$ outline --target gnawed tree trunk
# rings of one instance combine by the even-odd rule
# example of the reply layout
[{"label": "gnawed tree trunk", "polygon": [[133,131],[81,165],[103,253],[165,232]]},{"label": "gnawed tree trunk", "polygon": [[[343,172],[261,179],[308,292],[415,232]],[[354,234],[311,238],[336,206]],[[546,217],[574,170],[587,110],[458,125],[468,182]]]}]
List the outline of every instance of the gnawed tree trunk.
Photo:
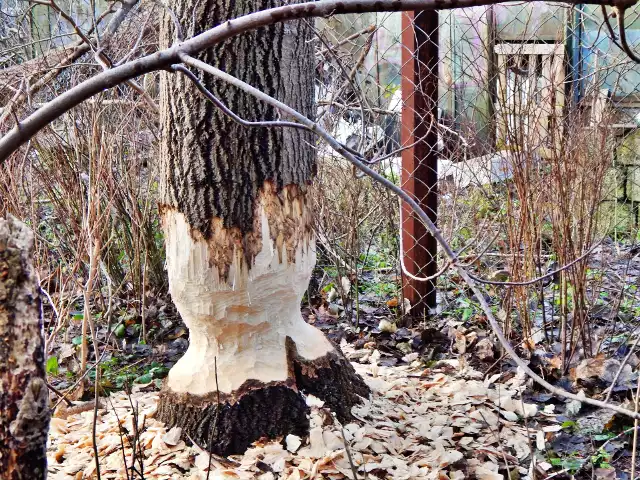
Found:
[{"label": "gnawed tree trunk", "polygon": [[39,293],[35,273],[32,265],[33,235],[27,227],[10,215],[7,220],[0,218],[0,480],[37,480],[46,478],[46,446],[50,415],[48,393],[44,378],[44,344]]},{"label": "gnawed tree trunk", "polygon": [[[170,372],[161,396],[158,416],[170,426],[179,425],[196,442],[221,455],[243,452],[256,439],[292,433],[303,434],[308,430],[307,407],[301,392],[317,395],[344,421],[351,417],[350,408],[370,392],[349,363],[319,330],[305,323],[300,314],[300,303],[315,264],[315,244],[305,190],[315,173],[314,139],[309,133],[291,129],[250,129],[238,125],[205,100],[183,76],[165,74],[161,86],[162,134],[162,210],[171,296],[190,331],[190,347]],[[300,21],[271,26],[242,36],[201,54],[199,58],[249,83],[311,117],[313,110],[314,61],[309,27]],[[241,14],[276,6],[271,1],[173,0],[171,4],[188,37]],[[280,117],[273,108],[229,86],[201,75],[203,83],[239,115],[249,120],[272,120]],[[164,25],[164,40],[170,44],[170,23]]]}]

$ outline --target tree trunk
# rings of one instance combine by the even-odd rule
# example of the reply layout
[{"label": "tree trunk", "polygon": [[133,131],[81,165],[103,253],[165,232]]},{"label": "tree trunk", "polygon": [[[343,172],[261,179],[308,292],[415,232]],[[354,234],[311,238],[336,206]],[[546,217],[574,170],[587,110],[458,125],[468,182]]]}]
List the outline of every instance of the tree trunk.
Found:
[{"label": "tree trunk", "polygon": [[[171,370],[160,398],[159,417],[171,426],[178,425],[196,442],[221,455],[243,452],[254,440],[290,433],[303,434],[308,430],[307,409],[302,393],[311,393],[323,399],[343,421],[350,418],[350,409],[369,390],[337,349],[315,328],[305,323],[300,314],[300,303],[315,264],[315,245],[306,190],[315,173],[314,139],[310,133],[295,129],[250,129],[236,124],[205,99],[183,76],[164,74],[161,85],[162,147],[161,209],[167,252],[167,267],[172,298],[190,331],[190,348]],[[247,82],[312,117],[313,111],[314,60],[309,27],[303,22],[287,22],[245,34],[201,54],[199,58]],[[239,15],[276,6],[271,0],[225,2],[221,0],[172,0],[171,5],[188,37]],[[279,112],[234,88],[198,74],[204,85],[242,117],[249,120],[271,120],[279,118]],[[170,43],[171,22],[164,22],[163,41]]]},{"label": "tree trunk", "polygon": [[7,220],[0,218],[0,340],[0,421],[0,480],[36,480],[46,478],[46,446],[50,415],[48,393],[44,378],[44,346],[39,291],[31,259],[33,247],[33,234],[24,224],[9,216]]}]

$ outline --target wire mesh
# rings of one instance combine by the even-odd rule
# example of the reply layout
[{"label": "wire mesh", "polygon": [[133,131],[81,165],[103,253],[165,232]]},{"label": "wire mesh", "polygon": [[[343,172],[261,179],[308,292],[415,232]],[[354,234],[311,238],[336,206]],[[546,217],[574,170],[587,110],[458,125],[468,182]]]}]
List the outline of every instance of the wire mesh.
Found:
[{"label": "wire mesh", "polygon": [[[513,282],[543,275],[552,264],[541,245],[554,242],[554,259],[561,263],[576,259],[603,234],[628,235],[637,227],[638,169],[636,141],[640,76],[638,67],[620,47],[620,27],[611,11],[597,6],[571,6],[541,2],[512,3],[435,12],[347,15],[317,22],[318,118],[339,141],[361,152],[377,169],[422,203],[453,246],[471,266],[481,263],[500,278],[500,271]],[[437,301],[433,291],[437,281],[428,280],[447,264],[429,234],[408,208],[398,209],[397,200],[372,192],[377,201],[364,207],[351,199],[355,173],[330,149],[320,145],[321,167],[320,182],[326,195],[320,199],[318,226],[323,244],[354,271],[364,275],[371,252],[386,249],[393,278],[401,310],[420,316],[444,307],[457,296],[455,275],[440,276]],[[638,50],[638,13],[635,8],[626,14],[625,33],[632,52]],[[530,302],[530,295],[515,287],[503,306]],[[383,227],[396,242],[386,245],[380,240]],[[332,207],[340,212],[336,216],[323,214]],[[615,34],[612,40],[603,11]],[[338,221],[351,214],[353,221]],[[376,276],[374,282],[387,282]]]}]

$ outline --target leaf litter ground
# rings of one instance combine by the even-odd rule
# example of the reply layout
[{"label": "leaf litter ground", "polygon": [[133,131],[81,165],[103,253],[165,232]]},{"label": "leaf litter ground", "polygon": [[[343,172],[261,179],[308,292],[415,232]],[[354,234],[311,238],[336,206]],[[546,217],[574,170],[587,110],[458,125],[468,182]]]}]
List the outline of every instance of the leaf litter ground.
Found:
[{"label": "leaf litter ground", "polygon": [[[125,466],[131,467],[133,456],[131,444],[122,434],[134,432],[134,410],[130,404],[137,405],[140,448],[143,453],[143,469],[137,459],[136,468],[147,479],[207,478],[208,469],[210,479],[258,479],[353,478],[349,455],[360,478],[419,479],[477,479],[535,478],[546,478],[553,466],[545,461],[533,462],[563,428],[562,422],[550,404],[542,410],[522,398],[527,378],[520,374],[505,376],[498,374],[488,378],[461,360],[443,360],[426,370],[421,362],[398,366],[383,366],[379,350],[356,350],[344,341],[341,348],[373,391],[371,398],[353,410],[356,421],[343,426],[333,419],[320,400],[310,396],[307,401],[311,409],[311,429],[308,438],[289,437],[255,444],[246,454],[227,459],[213,458],[196,446],[188,446],[177,428],[167,432],[163,424],[155,419],[157,392],[145,392],[145,387],[137,387],[132,394],[113,393],[98,412],[97,439],[102,479],[126,479]],[[49,449],[49,478],[53,480],[95,478],[92,439],[93,410],[52,419]],[[603,473],[599,472],[599,478],[614,478]]]}]

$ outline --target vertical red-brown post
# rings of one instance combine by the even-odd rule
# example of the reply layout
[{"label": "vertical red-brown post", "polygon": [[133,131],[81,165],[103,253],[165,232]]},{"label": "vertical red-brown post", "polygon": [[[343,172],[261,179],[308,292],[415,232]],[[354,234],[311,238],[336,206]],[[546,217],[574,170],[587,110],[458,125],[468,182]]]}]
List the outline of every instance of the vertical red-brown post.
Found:
[{"label": "vertical red-brown post", "polygon": [[[438,140],[437,127],[438,71],[438,12],[434,10],[403,12],[402,29],[402,95],[403,99],[401,137],[402,145],[413,145],[402,152],[402,188],[417,200],[435,223],[437,218],[437,146]],[[402,205],[402,232],[404,265],[409,273],[417,277],[429,277],[437,272],[437,242],[407,205]],[[418,281],[403,274],[403,296],[411,302],[413,315],[421,317],[436,305],[435,281]]]}]

